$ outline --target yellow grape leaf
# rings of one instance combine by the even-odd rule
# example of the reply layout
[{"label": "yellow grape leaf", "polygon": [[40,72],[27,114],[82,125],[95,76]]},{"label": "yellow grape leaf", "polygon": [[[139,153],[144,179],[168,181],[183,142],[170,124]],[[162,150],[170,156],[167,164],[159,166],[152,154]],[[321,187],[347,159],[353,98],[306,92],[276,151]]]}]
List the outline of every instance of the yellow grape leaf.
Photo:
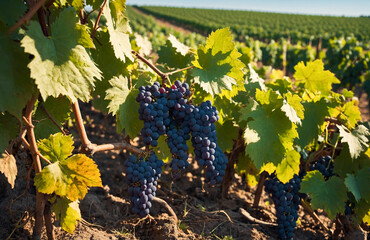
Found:
[{"label": "yellow grape leaf", "polygon": [[35,185],[38,191],[45,194],[50,194],[54,193],[62,197],[66,197],[70,200],[73,201],[84,198],[88,190],[88,187],[101,187],[102,185],[99,171],[94,161],[83,154],[78,154],[64,160],[56,162],[45,167],[44,167],[42,171],[35,176]]},{"label": "yellow grape leaf", "polygon": [[279,163],[276,170],[277,177],[282,183],[286,183],[291,179],[293,178],[294,174],[298,174],[299,172],[300,159],[300,155],[297,151],[293,150],[292,150],[288,152],[287,151],[286,158]]},{"label": "yellow grape leaf", "polygon": [[70,201],[69,199],[65,198],[59,198],[53,203],[52,208],[52,210],[55,214],[57,220],[60,220],[60,224],[63,229],[68,232],[71,233],[74,231],[77,223],[77,220],[81,220],[81,215],[79,207],[79,201]]},{"label": "yellow grape leaf", "polygon": [[37,146],[41,154],[52,162],[55,162],[60,161],[65,159],[72,154],[74,147],[73,145],[74,143],[73,139],[71,135],[66,136],[61,133],[55,133],[57,134],[50,135],[48,139],[43,139],[38,141]]},{"label": "yellow grape leaf", "polygon": [[325,72],[323,62],[320,60],[316,60],[313,62],[308,62],[306,67],[303,61],[300,62],[294,67],[295,71],[294,77],[298,83],[304,83],[304,88],[315,94],[329,95],[331,91],[333,83],[340,83],[340,81],[336,78],[334,74],[327,70]]},{"label": "yellow grape leaf", "polygon": [[16,176],[17,176],[17,170],[16,161],[13,155],[3,153],[2,156],[2,158],[0,158],[0,172],[4,174],[12,188],[14,188]]}]

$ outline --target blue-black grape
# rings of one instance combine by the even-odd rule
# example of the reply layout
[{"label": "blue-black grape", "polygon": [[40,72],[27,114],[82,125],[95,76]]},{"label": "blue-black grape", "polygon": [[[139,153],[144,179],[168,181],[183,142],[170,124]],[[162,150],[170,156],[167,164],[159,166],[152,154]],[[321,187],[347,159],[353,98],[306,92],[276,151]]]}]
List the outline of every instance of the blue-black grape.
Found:
[{"label": "blue-black grape", "polygon": [[311,170],[318,170],[324,176],[325,180],[326,180],[332,176],[333,176],[333,162],[330,155],[326,155],[328,156],[321,156],[316,162],[311,165]]},{"label": "blue-black grape", "polygon": [[134,155],[130,155],[127,160],[125,164],[125,168],[126,172],[127,182],[129,186],[130,199],[132,212],[139,215],[140,217],[144,217],[150,213],[150,209],[152,205],[151,201],[152,201],[156,194],[158,178],[161,176],[163,161],[157,158],[158,157],[152,151],[149,156],[147,161],[141,157],[139,159]]},{"label": "blue-black grape", "polygon": [[294,231],[298,217],[298,212],[300,201],[299,193],[301,180],[300,176],[296,175],[288,182],[284,184],[276,178],[276,176],[272,175],[271,178],[265,181],[265,188],[266,192],[270,194],[272,198],[275,205],[278,227],[278,234],[281,239],[293,239]]}]

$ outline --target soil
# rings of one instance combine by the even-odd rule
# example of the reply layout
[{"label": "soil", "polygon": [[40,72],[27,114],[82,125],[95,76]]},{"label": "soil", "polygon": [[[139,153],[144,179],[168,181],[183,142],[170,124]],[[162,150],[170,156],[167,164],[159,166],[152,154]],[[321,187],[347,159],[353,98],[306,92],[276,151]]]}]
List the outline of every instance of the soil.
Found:
[{"label": "soil", "polygon": [[[277,239],[276,228],[252,222],[239,213],[239,208],[246,209],[254,218],[273,224],[276,220],[274,207],[271,200],[267,194],[263,193],[258,208],[252,208],[256,187],[249,188],[236,174],[227,199],[221,199],[221,185],[211,188],[205,183],[202,171],[192,159],[190,167],[179,180],[173,181],[167,168],[159,181],[157,196],[165,201],[175,212],[179,221],[177,223],[163,205],[154,202],[150,216],[142,219],[130,213],[128,190],[125,180],[124,165],[128,155],[127,151],[113,151],[96,153],[93,157],[97,164],[101,173],[104,188],[92,188],[81,202],[80,207],[83,220],[78,223],[74,234],[67,233],[60,228],[58,221],[54,222],[56,239],[94,239],[98,240],[113,239],[148,239],[152,240],[179,239]],[[3,175],[0,173],[0,239],[31,239],[34,223],[35,189],[26,177],[31,163],[30,155],[20,146],[15,155],[18,164],[18,176],[14,190],[10,189]],[[93,109],[90,104],[82,104],[81,108],[86,124],[87,133],[93,143],[99,144],[123,140],[123,136],[116,133],[115,126],[115,118],[111,116],[106,116]],[[313,219],[301,207],[299,211],[300,221],[295,231],[294,239],[301,240],[329,239],[331,234]],[[330,230],[334,230],[335,224],[321,211],[316,211],[319,217]],[[358,237],[352,237],[351,240],[365,239],[364,233],[360,232]],[[68,130],[75,136],[78,136],[74,128]],[[133,139],[132,144],[138,144],[137,139]],[[46,239],[45,230],[41,239]],[[76,138],[76,147],[80,141]],[[27,190],[27,183],[31,184]]]}]

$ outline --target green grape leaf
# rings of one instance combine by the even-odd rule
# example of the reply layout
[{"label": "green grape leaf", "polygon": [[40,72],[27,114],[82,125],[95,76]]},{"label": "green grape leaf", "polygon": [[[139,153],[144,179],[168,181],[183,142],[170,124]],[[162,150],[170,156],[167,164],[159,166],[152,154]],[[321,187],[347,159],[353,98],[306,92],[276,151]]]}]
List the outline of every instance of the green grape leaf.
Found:
[{"label": "green grape leaf", "polygon": [[346,187],[341,179],[335,176],[331,177],[329,180],[325,181],[321,173],[317,170],[308,172],[306,176],[303,179],[301,185],[301,192],[309,194],[312,200],[311,202],[314,209],[320,208],[325,210],[328,214],[331,219],[334,219],[338,213],[344,213],[345,203],[347,199],[347,191]]},{"label": "green grape leaf", "polygon": [[83,0],[67,0],[68,3],[74,7],[76,11],[80,11],[84,6],[84,2],[86,1]]},{"label": "green grape leaf", "polygon": [[305,118],[304,117],[304,108],[300,101],[302,100],[298,95],[294,95],[290,92],[285,95],[286,99],[287,100],[283,102],[283,107],[282,105],[281,109],[292,122],[296,124],[301,124],[301,119]]},{"label": "green grape leaf", "polygon": [[128,89],[128,78],[121,76],[112,78],[109,82],[113,88],[108,89],[107,92],[106,99],[110,100],[108,107],[110,113],[117,116],[117,126],[119,133],[125,128],[125,134],[131,137],[137,136],[143,126],[143,122],[139,120],[139,115],[138,111],[139,107],[139,103],[136,102],[136,98],[139,92],[137,89]]},{"label": "green grape leaf", "polygon": [[140,52],[138,53],[145,56],[149,56],[152,51],[152,45],[147,36],[144,37],[137,33],[134,34],[135,38],[136,45],[140,48],[138,52]]},{"label": "green grape leaf", "polygon": [[74,143],[73,139],[71,135],[66,136],[61,133],[55,133],[57,134],[50,135],[48,139],[42,139],[37,142],[37,145],[38,149],[43,156],[52,162],[62,161],[72,154],[74,147],[73,145]]},{"label": "green grape leaf", "polygon": [[35,80],[37,85],[44,100],[49,96],[57,97],[64,95],[71,99],[72,102],[76,102],[78,98],[84,101],[89,101],[90,97],[90,92],[94,87],[94,78],[101,79],[101,73],[89,56],[85,48],[94,46],[89,34],[86,26],[78,24],[79,19],[76,14],[73,8],[67,8],[60,12],[59,16],[51,26],[51,37],[45,37],[42,32],[38,22],[32,20],[21,43],[27,53],[34,55],[34,58],[28,66],[31,71],[31,77]]},{"label": "green grape leaf", "polygon": [[[31,97],[34,87],[33,82],[30,78],[30,73],[27,67],[28,61],[28,57],[19,46],[12,41],[4,30],[2,22],[0,20],[0,73],[0,111],[7,111],[20,119],[22,114],[22,110],[25,106],[27,102]],[[13,5],[10,9],[15,8]],[[4,2],[11,2],[9,1],[1,1]]]},{"label": "green grape leaf", "polygon": [[91,5],[93,9],[94,10],[100,8],[101,5],[103,4],[104,0],[86,0],[86,5]]},{"label": "green grape leaf", "polygon": [[157,147],[154,148],[154,153],[155,151],[159,159],[162,159],[164,163],[166,163],[172,160],[172,155],[170,150],[166,141],[166,139],[163,135],[159,137],[157,141],[158,143]]},{"label": "green grape leaf", "polygon": [[105,99],[106,95],[106,90],[110,88],[109,80],[115,76],[124,75],[128,75],[127,67],[129,63],[125,63],[120,60],[116,58],[113,48],[109,41],[109,34],[107,29],[99,28],[95,35],[96,39],[100,42],[95,44],[96,48],[91,50],[91,54],[96,63],[101,71],[103,76],[103,80],[96,83],[96,88],[92,94],[94,98],[93,103],[94,107],[105,113],[109,112],[108,111],[108,107],[109,101]]},{"label": "green grape leaf", "polygon": [[89,187],[101,187],[102,185],[99,171],[94,161],[83,154],[77,154],[63,160],[55,162],[43,168],[41,172],[36,174],[35,178],[35,185],[38,191],[45,194],[50,194],[54,193],[62,197],[67,197],[69,200],[74,201],[79,199],[83,199],[87,192]]},{"label": "green grape leaf", "polygon": [[361,113],[358,106],[355,103],[355,101],[350,101],[352,102],[348,102],[343,106],[342,111],[343,115],[341,114],[339,114],[338,119],[347,124],[345,124],[351,127],[351,129],[355,127],[358,121],[361,121]]},{"label": "green grape leaf", "polygon": [[266,84],[266,86],[270,88],[275,91],[277,91],[281,94],[284,94],[288,92],[293,90],[293,86],[291,80],[287,77],[283,77],[285,78],[275,80]]},{"label": "green grape leaf", "polygon": [[21,17],[26,13],[27,9],[25,2],[22,0],[13,0],[11,1],[0,1],[0,19],[4,21],[8,26],[11,26],[15,24],[18,20]]},{"label": "green grape leaf", "polygon": [[64,198],[57,198],[53,204],[51,209],[55,214],[57,220],[60,220],[60,224],[63,229],[64,230],[70,233],[73,233],[77,224],[77,220],[81,220],[81,215],[79,207],[79,202],[77,201],[70,201],[69,199],[62,197]]},{"label": "green grape leaf", "polygon": [[5,153],[4,152],[0,158],[0,172],[4,174],[12,188],[14,188],[15,184],[16,177],[18,172],[16,162],[16,160],[13,155]]},{"label": "green grape leaf", "polygon": [[237,85],[237,79],[243,80],[243,75],[242,69],[246,66],[238,59],[241,55],[237,50],[232,40],[232,37],[228,27],[211,33],[207,40],[206,46],[199,46],[195,56],[195,60],[191,63],[197,68],[192,70],[192,75],[194,78],[195,83],[197,83],[208,93],[212,95],[217,95],[222,93],[222,90],[232,90],[232,85]]},{"label": "green grape leaf", "polygon": [[189,54],[188,55],[189,49],[190,48],[186,46],[180,42],[172,35],[170,35],[166,41],[166,45],[162,46],[161,47],[158,52],[158,63],[166,64],[168,66],[172,68],[182,68],[186,67],[189,62],[191,58]]},{"label": "green grape leaf", "polygon": [[353,208],[354,214],[351,216],[353,220],[354,219],[355,224],[359,225],[363,222],[369,224],[370,224],[370,202],[367,201],[363,199],[362,198],[358,204],[355,204],[354,209]]},{"label": "green grape leaf", "polygon": [[129,36],[130,32],[131,34],[131,29],[129,25],[129,22],[123,11],[125,10],[124,1],[115,0],[111,2],[104,7],[103,14],[107,20],[107,27],[109,34],[110,38],[110,42],[113,48],[116,57],[124,62],[126,61],[126,57],[133,62],[134,60],[131,51],[131,46]]},{"label": "green grape leaf", "polygon": [[304,116],[302,123],[298,128],[299,139],[296,140],[297,144],[303,148],[306,146],[318,137],[321,127],[325,120],[325,117],[329,116],[329,108],[330,104],[324,99],[314,102],[306,102],[302,103],[305,109]]},{"label": "green grape leaf", "polygon": [[52,116],[54,120],[62,126],[64,122],[70,119],[71,105],[70,100],[66,97],[62,97],[56,98],[52,97],[48,97],[46,101],[42,103],[39,103],[37,110],[33,117],[34,124],[35,126],[34,130],[36,139],[47,138],[52,134],[59,132],[60,130],[50,119],[47,115],[42,108],[43,108]]},{"label": "green grape leaf", "polygon": [[249,79],[248,83],[251,84],[257,84],[252,86],[255,86],[259,89],[264,91],[268,89],[266,89],[265,80],[260,77],[259,76],[254,69],[252,63],[248,64],[249,70]]},{"label": "green grape leaf", "polygon": [[294,174],[299,174],[300,156],[300,155],[297,151],[293,150],[286,152],[286,157],[279,163],[276,169],[277,178],[281,181],[281,182],[286,183],[291,179],[293,178]]},{"label": "green grape leaf", "polygon": [[19,132],[19,128],[17,120],[11,115],[7,113],[4,114],[0,112],[0,130],[1,128],[0,135],[0,153],[2,153],[7,149],[9,145],[9,141],[15,138]]},{"label": "green grape leaf", "polygon": [[342,137],[342,143],[347,143],[349,147],[349,151],[352,159],[353,158],[354,159],[360,156],[361,152],[365,151],[369,145],[367,144],[368,140],[367,136],[368,137],[370,133],[368,129],[364,126],[363,125],[359,125],[354,129],[350,132],[349,131],[345,126],[338,125],[339,132],[341,137]]},{"label": "green grape leaf", "polygon": [[337,174],[342,178],[344,178],[346,177],[348,173],[353,173],[357,172],[358,168],[358,164],[357,161],[353,161],[349,152],[349,148],[348,145],[343,145],[343,148],[339,155],[335,158],[333,172]]},{"label": "green grape leaf", "polygon": [[370,167],[368,167],[360,170],[357,175],[352,174],[348,174],[345,180],[345,183],[348,189],[351,191],[355,198],[357,202],[359,202],[361,198],[365,200],[370,200],[370,190],[369,186],[370,180]]},{"label": "green grape leaf", "polygon": [[235,126],[232,120],[227,120],[222,124],[216,123],[217,139],[218,139],[217,143],[222,150],[225,151],[229,151],[233,148],[233,144],[234,140],[238,139],[239,132],[239,128],[236,124]]},{"label": "green grape leaf", "polygon": [[324,70],[324,63],[320,60],[316,60],[313,62],[308,62],[306,67],[303,61],[300,62],[294,67],[295,71],[294,77],[298,83],[304,83],[304,88],[316,94],[321,94],[325,96],[329,95],[331,91],[333,83],[340,83],[340,81],[336,78],[334,74],[327,70]]},{"label": "green grape leaf", "polygon": [[261,105],[257,105],[254,110],[243,111],[241,119],[254,119],[247,123],[247,127],[244,133],[244,138],[247,144],[246,148],[246,152],[252,159],[259,170],[265,163],[271,162],[277,165],[285,158],[286,151],[290,151],[293,147],[293,142],[294,138],[298,137],[296,125],[291,122],[280,109],[282,100],[274,96],[273,92],[264,92],[257,90],[256,95],[256,99],[258,99]]}]

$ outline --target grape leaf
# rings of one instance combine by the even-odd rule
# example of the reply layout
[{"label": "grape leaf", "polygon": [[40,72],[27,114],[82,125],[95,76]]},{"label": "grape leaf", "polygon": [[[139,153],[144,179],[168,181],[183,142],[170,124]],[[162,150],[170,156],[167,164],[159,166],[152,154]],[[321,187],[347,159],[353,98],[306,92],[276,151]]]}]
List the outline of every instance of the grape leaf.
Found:
[{"label": "grape leaf", "polygon": [[165,138],[163,135],[159,137],[157,141],[158,143],[157,148],[156,146],[154,151],[155,151],[159,159],[162,159],[164,163],[166,163],[172,160],[172,155]]},{"label": "grape leaf", "polygon": [[102,185],[100,177],[100,173],[94,161],[83,154],[77,154],[63,160],[55,162],[43,168],[42,171],[35,176],[35,185],[38,191],[45,194],[50,194],[54,193],[62,197],[67,197],[69,200],[73,201],[84,198],[88,190],[88,187],[101,187]]},{"label": "grape leaf", "polygon": [[165,45],[160,47],[158,54],[159,58],[158,59],[158,63],[166,64],[168,66],[172,68],[182,68],[186,67],[190,60],[191,59],[189,53],[188,55],[189,49],[190,48],[186,46],[177,40],[171,33],[167,40]]},{"label": "grape leaf", "polygon": [[121,74],[128,75],[127,67],[129,63],[125,63],[120,60],[116,58],[113,48],[109,41],[109,34],[107,29],[101,28],[96,32],[95,37],[100,43],[95,44],[96,48],[91,50],[91,54],[96,63],[101,71],[103,76],[103,80],[96,83],[96,88],[92,94],[94,98],[93,101],[94,107],[100,110],[105,113],[109,112],[108,111],[108,107],[109,101],[105,99],[106,95],[106,90],[110,88],[109,80],[115,76],[119,76]]},{"label": "grape leaf", "polygon": [[306,67],[303,61],[300,62],[294,67],[295,71],[294,77],[298,83],[304,83],[304,88],[316,94],[321,94],[325,96],[329,95],[331,91],[333,83],[340,83],[340,81],[336,78],[334,74],[327,70],[325,72],[323,62],[320,60],[316,60],[313,62],[308,62]]},{"label": "grape leaf", "polygon": [[12,188],[14,188],[17,174],[17,169],[16,160],[13,155],[5,153],[3,153],[1,158],[0,159],[0,172],[4,174]]},{"label": "grape leaf", "polygon": [[292,150],[293,144],[293,139],[298,137],[296,125],[291,122],[280,109],[282,100],[276,96],[271,91],[265,92],[257,90],[256,95],[256,99],[258,99],[261,105],[256,106],[255,110],[242,112],[243,116],[241,118],[246,120],[252,118],[253,120],[248,122],[244,134],[244,138],[247,144],[246,148],[246,152],[253,160],[257,168],[260,169],[264,163],[273,162],[276,166],[284,159],[286,151]]},{"label": "grape leaf", "polygon": [[10,1],[0,1],[0,19],[4,21],[8,26],[11,26],[16,23],[18,19],[26,13],[27,9],[25,2],[22,0],[14,0]]},{"label": "grape leaf", "polygon": [[349,131],[345,126],[338,125],[339,132],[341,137],[342,137],[342,143],[346,142],[348,144],[351,157],[354,159],[358,157],[361,153],[362,152],[366,150],[369,145],[367,144],[368,140],[367,136],[370,134],[369,130],[364,126],[363,125],[359,125],[354,129],[350,132]]},{"label": "grape leaf", "polygon": [[74,147],[73,145],[74,143],[73,139],[71,135],[67,136],[66,136],[61,133],[55,133],[57,134],[50,135],[48,139],[42,139],[37,142],[37,145],[38,149],[43,156],[48,159],[52,162],[62,161],[72,154]]},{"label": "grape leaf", "polygon": [[113,48],[116,57],[124,62],[126,61],[126,57],[133,62],[134,60],[131,51],[131,46],[129,36],[130,32],[131,34],[131,29],[129,25],[129,22],[123,11],[125,9],[124,5],[124,1],[115,0],[117,1],[110,1],[105,7],[102,14],[106,17],[107,21],[107,27],[109,34],[110,38],[110,42]]},{"label": "grape leaf", "polygon": [[286,157],[279,163],[276,169],[277,178],[281,181],[281,182],[286,183],[291,179],[293,178],[294,174],[299,174],[300,156],[300,155],[297,151],[293,150],[286,152]]},{"label": "grape leaf", "polygon": [[313,102],[306,102],[302,103],[305,109],[304,116],[302,123],[298,128],[299,139],[296,139],[296,143],[303,148],[306,146],[318,137],[321,127],[325,120],[325,116],[329,116],[329,108],[330,104],[324,99],[320,99],[319,101]]},{"label": "grape leaf", "polygon": [[144,37],[137,33],[135,33],[134,36],[135,36],[135,40],[136,44],[140,49],[138,50],[139,54],[147,56],[149,56],[152,50],[152,45],[147,36]]},{"label": "grape leaf", "polygon": [[49,96],[58,97],[63,94],[75,102],[79,99],[87,102],[90,98],[90,92],[94,87],[94,78],[101,79],[101,73],[89,56],[85,48],[94,46],[89,34],[86,26],[78,24],[79,19],[76,14],[73,8],[67,8],[60,12],[59,16],[51,26],[51,37],[45,37],[42,32],[38,22],[32,20],[25,35],[21,42],[26,52],[34,55],[34,58],[28,66],[31,71],[31,77],[35,79],[37,85],[44,100]]},{"label": "grape leaf", "polygon": [[361,120],[361,113],[358,106],[356,105],[354,99],[353,101],[347,102],[342,108],[342,114],[340,114],[338,115],[338,119],[345,123],[352,129],[353,128],[356,126],[357,122]]},{"label": "grape leaf", "polygon": [[270,82],[265,85],[275,91],[277,91],[281,94],[284,94],[288,92],[293,90],[293,86],[291,80],[287,77],[283,77],[285,78],[275,80],[275,81]]},{"label": "grape leaf", "polygon": [[267,89],[266,90],[265,80],[260,77],[259,76],[254,69],[251,63],[248,64],[249,70],[249,79],[251,80],[247,82],[250,83],[255,83],[257,87],[255,87],[261,90],[266,91]]},{"label": "grape leaf", "polygon": [[[14,43],[9,37],[6,32],[2,22],[0,20],[0,73],[0,111],[6,111],[21,119],[22,111],[27,102],[31,97],[34,87],[33,82],[30,78],[30,73],[27,67],[28,61],[28,57],[19,46]],[[5,3],[10,1],[1,1]],[[15,8],[13,5],[10,9]]]},{"label": "grape leaf", "polygon": [[8,113],[2,114],[0,111],[0,130],[1,128],[0,135],[0,153],[3,153],[9,145],[9,141],[16,137],[19,131],[19,127],[17,121],[13,116]]},{"label": "grape leaf", "polygon": [[254,165],[252,160],[246,155],[242,154],[239,154],[238,159],[238,161],[235,167],[235,171],[240,175],[245,174],[245,182],[251,187],[256,186],[258,182],[257,180],[257,176],[259,172]]},{"label": "grape leaf", "polygon": [[369,224],[370,224],[370,203],[363,199],[362,198],[358,204],[355,204],[354,209],[353,208],[354,214],[351,216],[353,220],[354,219],[355,224],[359,225],[363,222]]},{"label": "grape leaf", "polygon": [[76,11],[80,11],[84,6],[85,1],[83,0],[67,0],[69,4],[73,6],[74,7]]},{"label": "grape leaf", "polygon": [[104,0],[86,0],[86,5],[91,5],[93,9],[94,10],[100,8],[101,5],[103,4]]},{"label": "grape leaf", "polygon": [[38,105],[36,112],[33,117],[33,121],[36,122],[34,130],[35,132],[36,139],[44,138],[48,138],[52,134],[59,132],[60,130],[49,118],[46,113],[42,109],[42,107],[45,108],[48,113],[52,116],[54,120],[62,126],[64,122],[70,119],[71,105],[70,100],[66,97],[62,97],[62,96],[58,98],[48,97],[46,101]]},{"label": "grape leaf", "polygon": [[228,27],[211,33],[207,40],[206,46],[199,46],[195,58],[195,60],[191,63],[197,68],[192,70],[192,76],[194,77],[194,81],[200,85],[206,92],[215,95],[220,94],[224,90],[232,90],[232,85],[236,85],[238,79],[243,80],[243,75],[242,69],[246,66],[238,59],[241,55],[237,50],[232,40],[232,37]]},{"label": "grape leaf", "polygon": [[335,218],[336,214],[340,213],[344,213],[345,203],[347,199],[347,192],[346,187],[341,179],[335,176],[329,178],[329,180],[325,181],[321,173],[317,170],[308,172],[306,176],[303,179],[301,185],[301,192],[309,194],[312,200],[311,202],[314,209],[322,208],[326,211],[331,219]]},{"label": "grape leaf", "polygon": [[55,201],[52,206],[52,210],[55,214],[57,220],[60,220],[61,227],[66,231],[72,234],[75,229],[77,222],[77,220],[81,220],[81,215],[79,207],[79,202],[77,201],[70,201],[69,199],[62,197],[64,198],[57,198]]},{"label": "grape leaf", "polygon": [[304,115],[304,108],[301,102],[302,99],[297,95],[293,95],[293,94],[289,92],[284,96],[286,97],[286,101],[283,102],[283,107],[282,105],[281,109],[292,122],[296,124],[301,124],[301,119],[303,119]]},{"label": "grape leaf", "polygon": [[110,113],[117,116],[117,128],[120,133],[125,128],[125,134],[131,137],[137,136],[143,126],[143,122],[138,120],[139,119],[139,115],[138,111],[139,107],[139,103],[136,102],[136,98],[139,92],[137,89],[128,89],[128,78],[121,76],[113,78],[109,81],[113,88],[108,89],[107,92],[106,99],[110,100],[108,107]]},{"label": "grape leaf", "polygon": [[356,199],[357,202],[359,202],[361,198],[365,200],[370,200],[370,190],[369,186],[370,182],[370,167],[368,167],[360,170],[357,175],[352,174],[348,174],[345,180],[345,183],[347,187],[352,193]]},{"label": "grape leaf", "polygon": [[233,121],[229,120],[226,120],[222,125],[218,123],[216,123],[217,141],[217,143],[222,150],[225,151],[230,151],[233,147],[233,140],[237,140],[239,132],[239,127],[235,125],[234,125]]}]

